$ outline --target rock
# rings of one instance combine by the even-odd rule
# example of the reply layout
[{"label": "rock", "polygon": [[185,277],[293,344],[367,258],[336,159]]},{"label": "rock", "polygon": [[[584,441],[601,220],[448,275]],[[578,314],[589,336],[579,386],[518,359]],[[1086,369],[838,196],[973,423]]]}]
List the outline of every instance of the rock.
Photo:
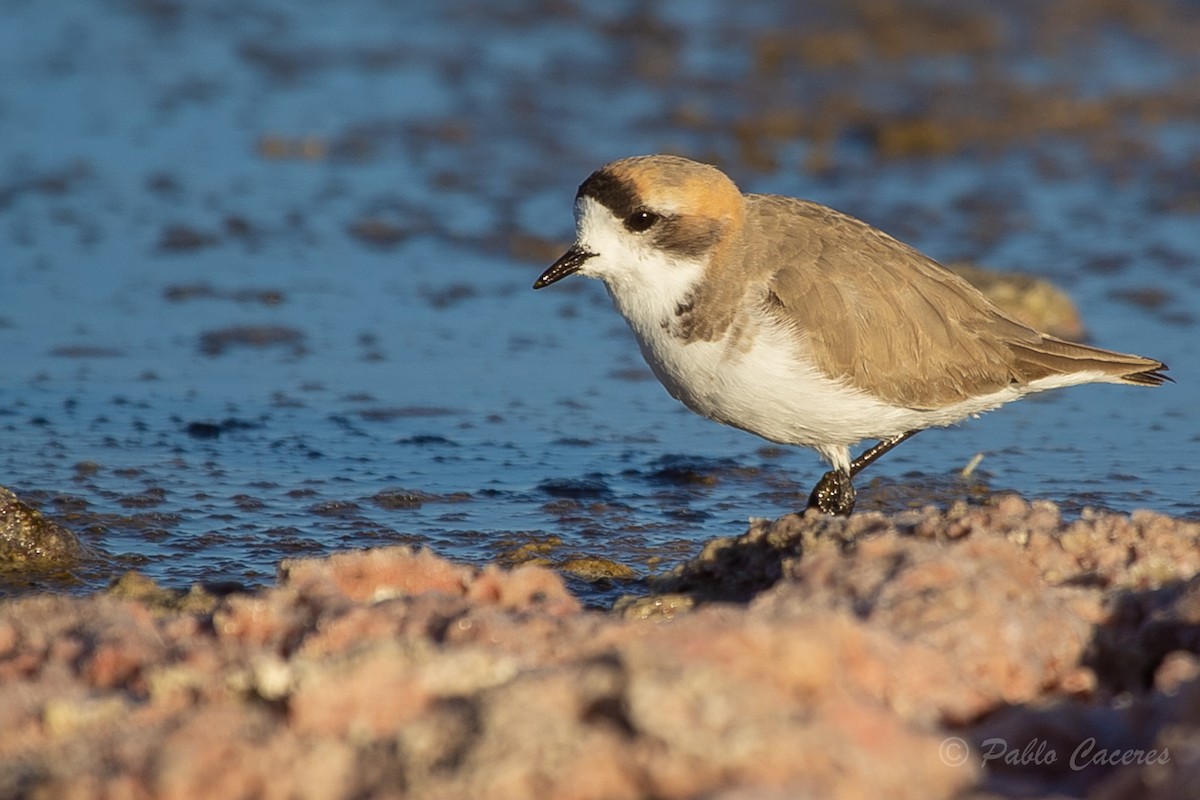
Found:
[{"label": "rock", "polygon": [[598,557],[578,557],[565,560],[557,566],[563,571],[585,581],[594,582],[617,580],[629,581],[636,577],[633,569],[626,565],[609,559]]},{"label": "rock", "polygon": [[1067,340],[1078,341],[1086,337],[1086,331],[1076,307],[1066,293],[1046,280],[1022,273],[985,269],[968,262],[954,262],[945,266],[975,286],[1000,308],[1027,325]]},{"label": "rock", "polygon": [[194,586],[189,590],[174,590],[161,587],[153,580],[134,571],[128,571],[112,582],[104,592],[111,597],[136,601],[148,608],[160,613],[170,613],[189,612],[201,614],[210,613],[215,607],[217,598],[200,586]]},{"label": "rock", "polygon": [[208,600],[210,607],[163,604],[162,590],[132,574],[121,581],[122,596],[29,596],[0,604],[0,796],[138,796],[640,798],[1071,796],[1180,798],[1197,796],[1200,730],[1199,524],[1148,514],[1088,513],[1068,524],[1052,504],[1002,495],[986,505],[833,518],[805,514],[755,522],[744,535],[711,543],[700,556],[660,581],[661,594],[623,600],[613,613],[583,610],[555,571],[536,565],[474,568],[401,546],[283,562],[276,587]]},{"label": "rock", "polygon": [[11,490],[0,485],[0,566],[61,567],[70,566],[88,555],[88,550],[70,530],[48,519],[38,511],[20,500]]}]

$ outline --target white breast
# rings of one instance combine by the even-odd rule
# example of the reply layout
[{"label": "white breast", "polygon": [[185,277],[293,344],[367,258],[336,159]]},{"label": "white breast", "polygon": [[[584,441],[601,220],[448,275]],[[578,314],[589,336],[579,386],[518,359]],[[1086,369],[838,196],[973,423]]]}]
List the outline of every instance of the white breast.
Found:
[{"label": "white breast", "polygon": [[748,304],[742,310],[744,325],[736,342],[730,334],[719,340],[686,342],[670,331],[677,307],[702,269],[697,264],[689,268],[676,262],[667,274],[671,279],[648,285],[644,282],[608,286],[615,305],[634,330],[646,362],[670,394],[697,413],[776,442],[814,447],[836,466],[848,466],[847,448],[865,439],[882,439],[925,427],[948,425],[1016,399],[1022,393],[1013,388],[930,412],[895,406],[822,374],[805,354],[804,339]]}]

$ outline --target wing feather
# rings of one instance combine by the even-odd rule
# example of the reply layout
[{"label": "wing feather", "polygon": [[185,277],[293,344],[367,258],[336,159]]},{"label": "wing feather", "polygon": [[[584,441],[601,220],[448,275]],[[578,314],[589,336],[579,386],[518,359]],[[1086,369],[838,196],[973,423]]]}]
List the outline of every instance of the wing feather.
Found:
[{"label": "wing feather", "polygon": [[1154,383],[1162,362],[1057,340],[1020,323],[996,307],[974,287],[923,254],[859,220],[815,203],[770,195],[748,195],[749,221],[770,245],[752,259],[767,305],[779,320],[795,326],[805,348],[821,370],[893,403],[916,409],[934,409],[1055,374],[1096,370],[1131,383]]}]

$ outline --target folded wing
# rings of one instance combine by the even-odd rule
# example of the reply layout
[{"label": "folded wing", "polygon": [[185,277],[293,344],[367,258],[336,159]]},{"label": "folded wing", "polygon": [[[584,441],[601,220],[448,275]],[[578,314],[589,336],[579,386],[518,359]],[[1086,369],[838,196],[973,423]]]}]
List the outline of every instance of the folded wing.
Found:
[{"label": "folded wing", "polygon": [[1091,379],[1155,386],[1167,379],[1161,362],[1060,340],[1030,328],[1001,311],[970,284],[912,248],[861,221],[815,203],[774,196],[753,195],[749,198],[753,221],[773,248],[757,255],[765,309],[786,324],[796,324],[809,353],[821,370],[898,405],[931,410],[1015,385],[1021,387],[1047,377],[1095,373]]}]

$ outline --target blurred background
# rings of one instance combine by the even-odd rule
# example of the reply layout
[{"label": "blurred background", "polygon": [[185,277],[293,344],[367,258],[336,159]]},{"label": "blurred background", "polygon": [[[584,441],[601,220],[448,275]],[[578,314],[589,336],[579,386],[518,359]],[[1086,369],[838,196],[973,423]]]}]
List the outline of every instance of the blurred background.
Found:
[{"label": "blurred background", "polygon": [[1080,309],[1079,332],[1096,344],[1164,359],[1178,383],[1151,392],[1102,385],[1045,395],[904,445],[863,474],[859,508],[892,510],[1014,491],[1059,502],[1069,517],[1092,507],[1152,510],[1200,519],[1197,322],[1200,268],[1200,5],[1182,0],[1078,0],[996,3],[936,0],[589,2],[182,0],[0,0],[0,482],[92,545],[97,557],[66,573],[5,575],[2,592],[91,589],[131,566],[170,586],[269,581],[280,558],[408,541],[469,562],[538,560],[562,568],[591,602],[601,602],[696,552],[707,538],[741,533],[749,516],[773,517],[800,508],[823,468],[812,452],[777,447],[686,413],[653,380],[599,284],[576,278],[535,294],[529,284],[573,238],[572,201],[576,186],[600,164],[625,155],[668,151],[719,164],[746,190],[805,196],[863,218],[941,260],[1033,274],[1063,288]]}]

